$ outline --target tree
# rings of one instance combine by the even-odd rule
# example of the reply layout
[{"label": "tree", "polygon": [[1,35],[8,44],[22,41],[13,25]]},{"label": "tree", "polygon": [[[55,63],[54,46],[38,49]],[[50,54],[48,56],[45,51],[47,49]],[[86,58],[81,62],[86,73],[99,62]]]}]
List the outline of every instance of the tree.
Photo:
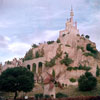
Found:
[{"label": "tree", "polygon": [[78,80],[78,86],[80,91],[89,91],[95,88],[97,84],[97,80],[96,77],[93,76],[92,73],[88,72],[86,72],[85,75],[80,76],[80,78]]},{"label": "tree", "polygon": [[34,58],[33,55],[33,49],[30,49],[25,55],[24,60],[32,60]]},{"label": "tree", "polygon": [[34,85],[34,77],[33,73],[28,70],[27,68],[23,67],[15,67],[13,68],[8,68],[7,70],[3,71],[1,75],[0,76],[0,91],[9,92],[14,92],[15,93],[14,100],[16,100],[16,98],[18,94],[17,92],[19,91],[20,93],[20,91],[27,92],[31,91],[33,89]]},{"label": "tree", "polygon": [[97,78],[98,77],[100,73],[100,70],[97,64],[96,73]]},{"label": "tree", "polygon": [[91,37],[88,35],[86,35],[85,38],[89,39]]}]

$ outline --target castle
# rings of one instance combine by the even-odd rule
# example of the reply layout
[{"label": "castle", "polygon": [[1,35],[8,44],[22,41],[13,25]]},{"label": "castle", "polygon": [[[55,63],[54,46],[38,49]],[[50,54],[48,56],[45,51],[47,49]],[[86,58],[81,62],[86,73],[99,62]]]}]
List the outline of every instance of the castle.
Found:
[{"label": "castle", "polygon": [[[66,84],[71,85],[69,84],[74,84],[69,81],[69,79],[73,77],[73,78],[77,78],[85,72],[84,70],[74,70],[70,71],[66,70],[66,66],[66,65],[60,63],[61,60],[64,59],[66,53],[68,53],[68,57],[72,59],[73,62],[67,66],[68,67],[78,67],[80,64],[84,66],[90,66],[91,68],[90,72],[91,71],[95,76],[96,70],[97,65],[100,66],[100,58],[95,58],[89,50],[87,50],[87,46],[89,43],[92,49],[93,47],[93,50],[97,51],[99,56],[99,53],[97,49],[96,48],[96,44],[88,39],[89,38],[84,37],[84,35],[80,35],[79,32],[79,31],[77,28],[77,22],[74,22],[74,13],[72,8],[71,7],[70,18],[71,19],[68,19],[65,25],[65,29],[60,31],[59,34],[59,39],[58,37],[57,41],[50,41],[46,43],[42,44],[41,44],[30,49],[29,51],[32,51],[32,55],[31,53],[32,58],[26,59],[21,59],[17,60],[16,58],[12,61],[8,61],[2,66],[0,65],[1,72],[7,69],[8,68],[16,67],[21,66],[23,66],[27,68],[34,73],[43,75],[43,77],[45,77],[47,70],[50,74],[54,68],[56,75],[61,72],[61,77],[59,78],[60,82]],[[55,57],[55,63],[54,65],[49,67],[47,65],[46,67],[46,62],[48,63],[52,62]],[[76,82],[75,84],[77,84]],[[58,56],[59,55],[61,56]]]}]

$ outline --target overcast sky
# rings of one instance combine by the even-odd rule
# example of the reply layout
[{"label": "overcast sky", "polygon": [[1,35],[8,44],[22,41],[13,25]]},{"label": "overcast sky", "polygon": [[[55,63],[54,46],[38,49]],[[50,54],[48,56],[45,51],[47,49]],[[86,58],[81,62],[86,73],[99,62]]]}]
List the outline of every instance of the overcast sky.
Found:
[{"label": "overcast sky", "polygon": [[49,40],[56,40],[59,34],[59,30],[61,30],[65,28],[65,23],[67,19],[69,17],[71,5],[73,6],[75,17],[74,15],[74,20],[78,22],[78,27],[80,31],[80,34],[86,34],[90,35],[90,39],[95,42],[96,42],[98,50],[100,51],[100,0],[0,0],[0,62],[3,62],[7,60],[10,60],[15,57],[23,57],[33,43],[40,43]]}]

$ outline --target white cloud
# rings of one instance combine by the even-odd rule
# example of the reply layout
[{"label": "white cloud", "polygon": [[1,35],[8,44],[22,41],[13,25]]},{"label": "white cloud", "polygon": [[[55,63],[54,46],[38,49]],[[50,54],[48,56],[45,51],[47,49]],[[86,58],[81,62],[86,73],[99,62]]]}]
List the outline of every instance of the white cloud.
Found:
[{"label": "white cloud", "polygon": [[17,42],[10,44],[8,47],[8,49],[13,53],[18,55],[22,55],[25,54],[26,51],[30,49],[28,48],[32,47],[28,44],[19,42]]}]

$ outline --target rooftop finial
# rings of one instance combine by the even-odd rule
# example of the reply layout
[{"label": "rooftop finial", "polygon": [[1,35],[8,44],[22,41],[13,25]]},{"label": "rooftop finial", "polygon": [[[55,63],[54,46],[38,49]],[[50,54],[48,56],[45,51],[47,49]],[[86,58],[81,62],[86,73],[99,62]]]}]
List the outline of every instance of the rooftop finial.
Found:
[{"label": "rooftop finial", "polygon": [[73,8],[71,4],[71,9],[70,16],[73,17],[74,15]]}]

